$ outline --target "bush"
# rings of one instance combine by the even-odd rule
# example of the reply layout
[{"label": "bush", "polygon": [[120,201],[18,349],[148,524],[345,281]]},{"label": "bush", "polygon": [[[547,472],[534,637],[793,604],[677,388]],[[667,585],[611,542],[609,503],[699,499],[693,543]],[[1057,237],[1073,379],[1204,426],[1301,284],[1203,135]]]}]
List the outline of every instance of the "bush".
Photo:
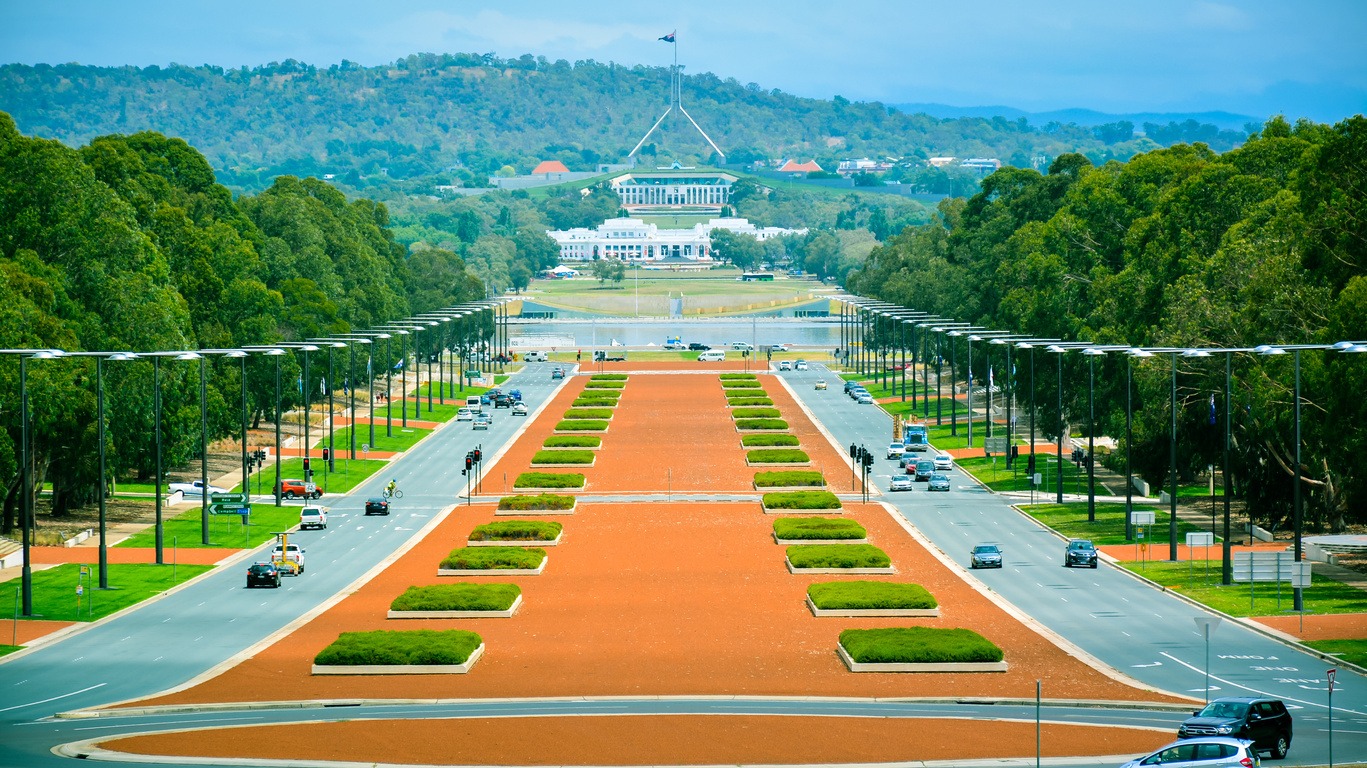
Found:
[{"label": "bush", "polygon": [[781,539],[861,539],[866,537],[867,533],[865,528],[854,520],[836,518],[807,517],[803,518],[781,518],[774,521],[773,529],[776,536]]},{"label": "bush", "polygon": [[776,418],[781,416],[781,412],[777,408],[763,407],[747,407],[745,408],[736,408],[731,411],[731,414],[734,419],[749,419]]},{"label": "bush", "polygon": [[[470,541],[551,541],[561,534],[563,527],[560,522],[542,521],[507,520],[482,524],[474,528],[468,537]],[[565,496],[549,496],[554,499],[565,499],[572,503],[574,498]],[[537,497],[508,497],[512,498],[539,498]],[[500,500],[500,509],[504,509],[502,500]]]},{"label": "bush", "polygon": [[590,396],[581,396],[571,403],[571,408],[615,408],[618,404],[617,400]]},{"label": "bush", "polygon": [[735,423],[737,428],[743,430],[784,430],[788,429],[788,423],[782,419],[770,418],[765,419],[737,419]]},{"label": "bush", "polygon": [[724,381],[752,381],[757,380],[757,375],[748,373],[720,373],[720,379]]},{"label": "bush", "polygon": [[728,405],[738,407],[769,406],[773,406],[773,399],[766,397],[753,397],[746,395],[747,396],[733,397],[728,397]]},{"label": "bush", "polygon": [[834,509],[841,509],[840,500],[832,493],[828,491],[790,491],[788,492],[775,492],[765,493],[762,498],[764,506],[770,509],[801,509],[805,510]]},{"label": "bush", "polygon": [[770,448],[747,451],[747,459],[753,463],[805,463],[810,461],[810,457],[804,451],[790,448]]},{"label": "bush", "polygon": [[585,482],[585,475],[578,473],[528,472],[519,475],[514,482],[514,488],[582,488]]},{"label": "bush", "polygon": [[465,663],[473,652],[483,643],[479,634],[462,630],[411,630],[401,631],[381,630],[366,632],[347,632],[317,654],[313,663],[320,665],[347,666],[370,665],[457,665]]},{"label": "bush", "polygon": [[621,390],[599,388],[597,389],[581,391],[577,397],[582,398],[602,399],[615,401],[619,400],[622,394]]},{"label": "bush", "polygon": [[591,448],[601,446],[602,438],[597,436],[587,435],[551,435],[543,443],[543,448]]},{"label": "bush", "polygon": [[752,434],[742,436],[742,446],[748,447],[798,446],[800,442],[795,435],[787,434]]},{"label": "bush", "polygon": [[556,430],[565,431],[606,431],[610,422],[601,420],[593,420],[569,419],[558,422],[555,427]]},{"label": "bush", "polygon": [[499,510],[563,510],[572,508],[575,503],[575,497],[543,493],[538,495],[518,495],[501,498],[498,506]]},{"label": "bush", "polygon": [[834,544],[832,545],[794,545],[787,547],[787,558],[795,568],[886,568],[892,564],[888,555],[878,547],[868,544]]},{"label": "bush", "polygon": [[565,412],[563,418],[567,420],[597,420],[612,419],[614,411],[610,408],[574,408]]},{"label": "bush", "polygon": [[724,389],[732,390],[762,389],[762,384],[757,381],[728,381],[721,382]]},{"label": "bush", "polygon": [[595,452],[584,450],[542,450],[536,452],[531,461],[532,465],[545,464],[594,464]]},{"label": "bush", "polygon": [[628,374],[616,373],[607,373],[603,374],[596,374],[589,377],[589,381],[626,381],[628,377]]},{"label": "bush", "polygon": [[825,487],[823,475],[818,471],[788,470],[790,471],[775,471],[759,472],[755,474],[754,482],[757,487],[793,487],[806,486]]},{"label": "bush", "polygon": [[937,607],[937,601],[925,588],[917,584],[864,581],[819,582],[809,585],[807,594],[818,609],[832,610],[877,609],[931,609]]},{"label": "bush", "polygon": [[956,663],[999,662],[1004,658],[1001,649],[974,631],[958,628],[906,627],[842,631],[839,643],[856,663]]},{"label": "bush", "polygon": [[464,583],[409,587],[403,594],[394,599],[389,610],[400,611],[505,611],[512,607],[520,593],[520,588],[513,584],[477,584]]},{"label": "bush", "polygon": [[621,390],[625,385],[626,381],[597,381],[591,380],[585,383],[585,389]]},{"label": "bush", "polygon": [[534,547],[465,547],[454,550],[439,563],[441,569],[464,570],[534,569],[540,566],[546,555],[545,549]]}]

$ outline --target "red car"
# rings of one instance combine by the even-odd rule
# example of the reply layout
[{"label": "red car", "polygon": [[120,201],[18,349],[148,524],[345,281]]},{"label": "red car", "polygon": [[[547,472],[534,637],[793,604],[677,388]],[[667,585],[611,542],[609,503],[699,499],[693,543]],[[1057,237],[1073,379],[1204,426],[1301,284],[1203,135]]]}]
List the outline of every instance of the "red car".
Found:
[{"label": "red car", "polygon": [[281,479],[279,493],[283,498],[290,499],[301,497],[307,499],[317,499],[323,495],[323,488],[314,483],[296,479]]}]

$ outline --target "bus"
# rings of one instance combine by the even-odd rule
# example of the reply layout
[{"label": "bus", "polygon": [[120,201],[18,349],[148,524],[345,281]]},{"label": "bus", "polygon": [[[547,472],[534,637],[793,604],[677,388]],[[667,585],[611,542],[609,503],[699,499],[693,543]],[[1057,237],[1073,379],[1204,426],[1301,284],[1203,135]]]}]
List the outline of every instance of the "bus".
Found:
[{"label": "bus", "polygon": [[770,272],[745,272],[736,280],[746,282],[770,282],[774,281],[775,277],[774,273]]}]

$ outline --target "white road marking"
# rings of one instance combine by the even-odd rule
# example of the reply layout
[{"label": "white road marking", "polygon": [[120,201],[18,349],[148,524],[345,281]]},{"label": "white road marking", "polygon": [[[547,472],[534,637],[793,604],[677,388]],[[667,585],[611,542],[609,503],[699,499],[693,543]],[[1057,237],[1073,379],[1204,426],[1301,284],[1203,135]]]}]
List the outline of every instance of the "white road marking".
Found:
[{"label": "white road marking", "polygon": [[102,687],[106,684],[100,683],[79,690],[42,700],[8,707],[0,709],[0,712],[9,711],[42,704],[76,695]]}]

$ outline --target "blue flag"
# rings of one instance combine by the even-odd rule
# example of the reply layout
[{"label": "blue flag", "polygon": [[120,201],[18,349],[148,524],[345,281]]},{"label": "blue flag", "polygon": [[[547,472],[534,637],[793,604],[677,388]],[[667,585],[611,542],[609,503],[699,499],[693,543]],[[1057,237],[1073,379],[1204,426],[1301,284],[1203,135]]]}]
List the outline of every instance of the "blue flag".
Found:
[{"label": "blue flag", "polygon": [[1217,416],[1215,399],[1215,395],[1211,394],[1209,401],[1209,425],[1214,426],[1217,422]]}]

